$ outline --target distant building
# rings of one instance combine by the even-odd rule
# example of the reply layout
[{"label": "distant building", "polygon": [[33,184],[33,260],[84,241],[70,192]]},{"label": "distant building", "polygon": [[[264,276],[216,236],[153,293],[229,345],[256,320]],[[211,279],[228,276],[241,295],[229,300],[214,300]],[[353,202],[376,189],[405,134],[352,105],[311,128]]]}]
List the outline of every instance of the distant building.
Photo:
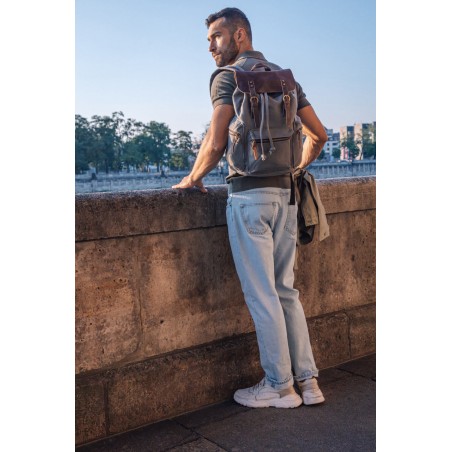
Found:
[{"label": "distant building", "polygon": [[362,150],[363,148],[362,144],[363,138],[368,140],[373,143],[376,141],[376,123],[375,121],[371,123],[358,123],[354,125],[354,137],[360,152],[357,158],[358,160],[362,160],[363,158]]},{"label": "distant building", "polygon": [[323,150],[325,153],[325,159],[329,161],[333,161],[333,150],[340,147],[339,134],[340,133],[335,133],[334,134],[333,129],[328,129],[324,127],[326,133],[328,137],[328,139],[323,148]]},{"label": "distant building", "polygon": [[[375,143],[376,139],[376,121],[375,121],[371,123],[355,123],[354,126],[346,126],[340,127],[340,142],[346,139],[353,139],[359,149],[359,152],[355,159],[358,160],[363,160],[362,147],[362,142],[363,138],[368,138],[371,142]],[[341,159],[350,160],[349,150],[345,147],[341,147]]]},{"label": "distant building", "polygon": [[[354,139],[354,126],[344,126],[340,127],[340,142],[343,142],[342,141],[350,138]],[[349,155],[348,148],[344,147],[341,146],[341,154],[340,158],[343,160],[349,160]]]}]

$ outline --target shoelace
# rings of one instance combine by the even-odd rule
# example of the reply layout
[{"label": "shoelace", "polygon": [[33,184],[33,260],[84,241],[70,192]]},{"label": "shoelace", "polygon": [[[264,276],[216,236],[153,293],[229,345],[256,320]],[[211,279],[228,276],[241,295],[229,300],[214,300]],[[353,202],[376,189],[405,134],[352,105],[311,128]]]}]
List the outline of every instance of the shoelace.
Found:
[{"label": "shoelace", "polygon": [[260,381],[260,382],[253,386],[253,391],[260,389],[260,387],[264,387],[265,385],[265,378]]}]

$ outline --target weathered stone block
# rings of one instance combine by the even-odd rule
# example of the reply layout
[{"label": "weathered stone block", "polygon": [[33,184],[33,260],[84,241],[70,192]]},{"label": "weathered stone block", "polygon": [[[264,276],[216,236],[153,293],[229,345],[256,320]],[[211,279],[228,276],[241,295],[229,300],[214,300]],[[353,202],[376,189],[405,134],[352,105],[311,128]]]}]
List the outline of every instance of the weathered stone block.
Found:
[{"label": "weathered stone block", "polygon": [[243,337],[152,359],[145,362],[138,363],[116,370],[108,386],[110,433],[117,433],[159,420],[178,415],[203,406],[230,399],[237,387],[255,384],[258,378],[262,377],[255,335],[248,335]]},{"label": "weathered stone block", "polygon": [[139,291],[136,279],[136,274],[139,267],[132,245],[132,239],[128,239],[78,243],[76,247],[76,261],[75,265],[76,277],[75,329],[76,339],[76,373],[104,367],[125,359],[136,351],[140,341],[141,325],[138,298]]},{"label": "weathered stone block", "polygon": [[76,444],[92,441],[104,437],[107,433],[106,429],[105,402],[105,397],[103,383],[99,377],[85,378],[82,382],[76,381],[75,390],[75,434]]},{"label": "weathered stone block", "polygon": [[308,324],[312,348],[316,364],[319,369],[331,367],[339,363],[344,362],[350,359],[349,328],[349,323],[347,315],[343,313],[336,314],[308,320]]},{"label": "weathered stone block", "polygon": [[347,312],[349,318],[350,324],[351,358],[354,358],[376,352],[376,305],[367,305]]},{"label": "weathered stone block", "polygon": [[235,335],[254,331],[252,320],[246,307],[232,260],[226,227],[196,230],[143,237],[139,243],[142,279],[140,284],[141,290],[143,341],[144,354],[148,357],[174,350],[185,348]]},{"label": "weathered stone block", "polygon": [[299,247],[298,268],[295,272],[295,286],[300,292],[300,296],[307,318],[375,302],[375,270],[376,265],[375,250],[376,231],[375,222],[375,210],[329,215],[330,236],[321,242],[315,241],[310,244]]},{"label": "weathered stone block", "polygon": [[[254,331],[254,325],[245,304],[233,263],[225,227],[206,229],[79,243],[76,250],[76,367],[77,373],[145,359],[163,353]],[[208,241],[209,246],[199,246]]]}]

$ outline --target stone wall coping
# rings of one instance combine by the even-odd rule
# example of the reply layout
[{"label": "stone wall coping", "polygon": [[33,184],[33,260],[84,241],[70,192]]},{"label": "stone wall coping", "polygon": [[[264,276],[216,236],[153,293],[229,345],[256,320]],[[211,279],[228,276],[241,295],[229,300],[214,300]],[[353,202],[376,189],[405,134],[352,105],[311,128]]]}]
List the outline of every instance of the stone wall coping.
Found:
[{"label": "stone wall coping", "polygon": [[[182,190],[168,189],[80,194],[75,195],[75,242],[169,232],[227,225],[225,211],[227,196],[227,185],[207,186],[208,193],[204,194],[195,189]],[[319,192],[327,214],[375,209],[376,201],[376,176],[322,179],[317,181]]]}]

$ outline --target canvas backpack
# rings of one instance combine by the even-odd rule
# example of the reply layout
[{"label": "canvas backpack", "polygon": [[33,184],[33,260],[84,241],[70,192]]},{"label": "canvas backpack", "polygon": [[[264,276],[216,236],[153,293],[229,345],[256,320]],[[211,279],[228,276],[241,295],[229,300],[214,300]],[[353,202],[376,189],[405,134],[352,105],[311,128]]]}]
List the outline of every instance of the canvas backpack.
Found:
[{"label": "canvas backpack", "polygon": [[273,70],[268,66],[259,62],[252,67],[249,72],[238,66],[225,66],[219,69],[212,75],[211,82],[220,71],[225,70],[234,72],[236,87],[233,93],[233,103],[235,114],[229,125],[228,142],[226,152],[226,157],[230,170],[229,178],[237,174],[242,176],[259,177],[292,174],[301,161],[302,147],[302,128],[301,121],[297,114],[297,93],[295,80],[290,69]]}]

